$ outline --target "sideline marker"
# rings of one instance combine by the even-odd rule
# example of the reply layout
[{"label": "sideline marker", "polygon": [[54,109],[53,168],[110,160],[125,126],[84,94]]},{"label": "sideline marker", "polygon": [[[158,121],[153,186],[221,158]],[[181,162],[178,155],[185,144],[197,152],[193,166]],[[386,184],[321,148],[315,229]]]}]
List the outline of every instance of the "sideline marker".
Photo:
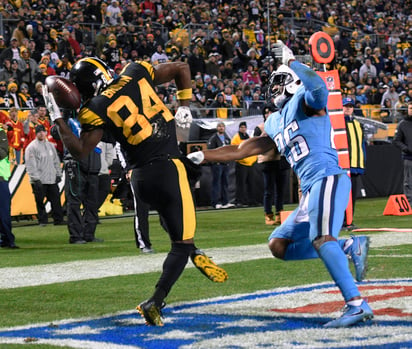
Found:
[{"label": "sideline marker", "polygon": [[403,194],[399,194],[397,195],[391,195],[388,200],[386,206],[384,210],[383,215],[394,215],[398,216],[411,215],[412,211],[409,203],[405,195]]}]

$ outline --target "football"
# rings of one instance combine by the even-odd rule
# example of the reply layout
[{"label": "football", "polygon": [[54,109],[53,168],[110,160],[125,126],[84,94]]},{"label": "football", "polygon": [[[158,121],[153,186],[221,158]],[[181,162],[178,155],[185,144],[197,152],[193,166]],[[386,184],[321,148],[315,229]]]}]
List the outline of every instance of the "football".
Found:
[{"label": "football", "polygon": [[76,86],[68,79],[55,75],[53,76],[48,76],[45,81],[45,85],[48,87],[48,91],[52,93],[58,106],[62,108],[73,109],[79,109],[81,102],[81,97],[79,92]]}]

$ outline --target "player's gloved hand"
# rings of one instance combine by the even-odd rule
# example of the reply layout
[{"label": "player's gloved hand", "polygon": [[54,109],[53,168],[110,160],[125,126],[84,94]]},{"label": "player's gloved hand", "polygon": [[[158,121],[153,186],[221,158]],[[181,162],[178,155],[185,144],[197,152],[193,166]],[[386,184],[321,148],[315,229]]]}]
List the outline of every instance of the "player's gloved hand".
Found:
[{"label": "player's gloved hand", "polygon": [[282,64],[289,65],[289,61],[291,60],[295,60],[295,57],[291,49],[284,44],[281,40],[278,40],[273,46],[272,51],[275,55],[277,57],[282,59]]},{"label": "player's gloved hand", "polygon": [[53,122],[58,119],[63,117],[62,116],[62,115],[52,93],[48,91],[47,85],[43,85],[42,88],[42,93],[45,101],[46,107],[47,108],[49,112],[50,118]]},{"label": "player's gloved hand", "polygon": [[189,128],[191,123],[192,123],[192,117],[191,112],[189,107],[185,106],[180,106],[177,110],[175,117],[176,124],[178,127],[185,128]]},{"label": "player's gloved hand", "polygon": [[197,152],[189,153],[187,156],[187,158],[193,162],[194,164],[198,165],[202,163],[204,159],[204,155],[203,151],[195,151]]}]

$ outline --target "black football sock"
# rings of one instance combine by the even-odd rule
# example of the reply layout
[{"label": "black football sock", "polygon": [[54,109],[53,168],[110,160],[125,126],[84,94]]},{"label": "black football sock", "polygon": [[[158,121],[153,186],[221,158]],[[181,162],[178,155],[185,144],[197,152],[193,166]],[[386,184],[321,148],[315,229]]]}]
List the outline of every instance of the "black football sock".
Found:
[{"label": "black football sock", "polygon": [[163,271],[161,276],[156,286],[155,292],[152,298],[157,306],[161,306],[165,297],[166,297],[172,287],[182,273],[187,263],[189,255],[194,249],[194,244],[172,243],[172,247],[165,260],[163,264]]}]

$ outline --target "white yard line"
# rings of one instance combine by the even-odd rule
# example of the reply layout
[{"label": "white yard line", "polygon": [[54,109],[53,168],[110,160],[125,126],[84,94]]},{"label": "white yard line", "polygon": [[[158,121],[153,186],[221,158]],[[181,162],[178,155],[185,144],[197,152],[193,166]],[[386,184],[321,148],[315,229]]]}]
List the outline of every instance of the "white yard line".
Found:
[{"label": "white yard line", "polygon": [[[157,254],[131,256],[94,260],[86,260],[53,264],[22,267],[16,267],[0,268],[0,289],[6,289],[66,282],[117,276],[124,275],[141,274],[151,272],[160,272],[166,253],[155,253]],[[233,263],[268,258],[272,258],[270,253],[266,244],[253,245],[236,247],[214,248],[205,251],[217,264]],[[394,246],[406,244],[412,244],[412,233],[397,233],[391,232],[371,235],[371,247],[376,248],[388,246]],[[193,264],[189,262],[186,267],[193,268]]]}]

